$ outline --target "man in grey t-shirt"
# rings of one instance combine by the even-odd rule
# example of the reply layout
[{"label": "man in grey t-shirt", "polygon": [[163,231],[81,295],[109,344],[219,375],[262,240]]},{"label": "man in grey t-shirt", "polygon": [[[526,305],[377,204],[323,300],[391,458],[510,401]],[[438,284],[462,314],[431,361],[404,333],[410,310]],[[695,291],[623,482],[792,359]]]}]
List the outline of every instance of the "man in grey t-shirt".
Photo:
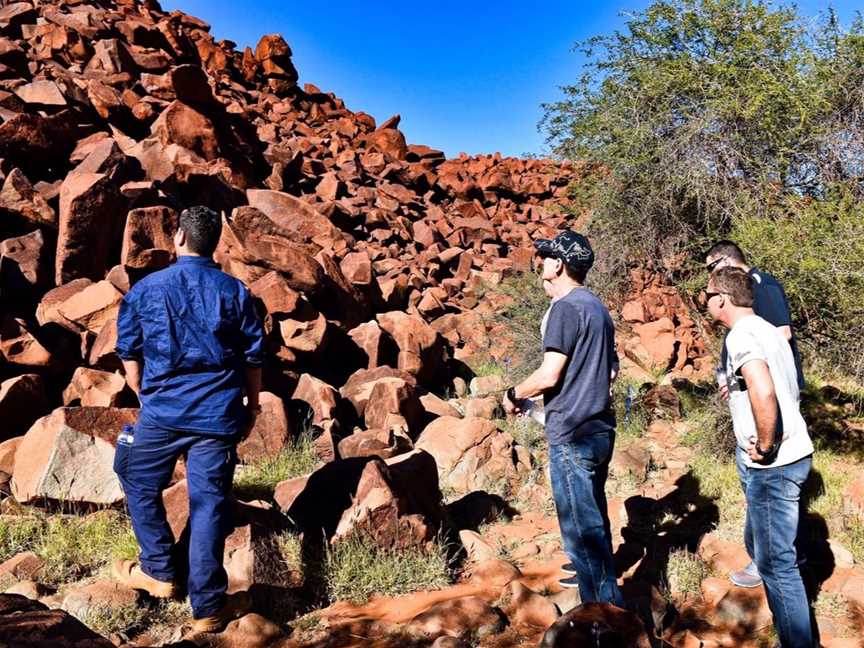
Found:
[{"label": "man in grey t-shirt", "polygon": [[543,260],[542,277],[547,294],[553,302],[548,314],[543,339],[544,354],[542,365],[524,381],[507,390],[503,404],[509,414],[520,413],[519,403],[541,394],[544,398],[546,435],[549,445],[550,477],[565,551],[571,561],[561,569],[570,576],[559,581],[563,587],[579,587],[582,602],[597,601],[624,605],[615,575],[605,489],[609,463],[614,445],[615,421],[610,402],[610,385],[618,366],[614,346],[614,328],[608,311],[596,296],[584,286],[585,277],[595,258],[587,238],[571,231],[564,231],[551,240],[535,240],[535,249]]}]

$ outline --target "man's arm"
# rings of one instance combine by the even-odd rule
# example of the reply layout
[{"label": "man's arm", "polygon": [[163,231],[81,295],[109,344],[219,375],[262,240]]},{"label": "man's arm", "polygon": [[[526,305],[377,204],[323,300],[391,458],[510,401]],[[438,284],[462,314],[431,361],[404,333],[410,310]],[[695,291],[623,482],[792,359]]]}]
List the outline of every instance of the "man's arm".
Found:
[{"label": "man's arm", "polygon": [[260,408],[259,398],[262,385],[263,346],[263,326],[256,310],[255,303],[248,290],[244,287],[241,292],[240,330],[243,340],[245,371],[245,387],[249,419],[246,434],[251,431]]},{"label": "man's arm", "polygon": [[782,326],[778,326],[777,328],[787,341],[791,342],[792,336],[792,329],[791,325],[786,325]]},{"label": "man's arm", "polygon": [[117,335],[116,352],[122,363],[126,378],[126,382],[136,395],[140,394],[141,384],[143,345],[143,331],[134,308],[134,297],[131,291],[125,296],[121,302],[116,323]]},{"label": "man's arm", "polygon": [[747,390],[756,426],[757,437],[755,447],[751,447],[749,451],[750,457],[755,461],[760,461],[765,458],[759,450],[768,451],[774,447],[778,413],[778,407],[775,388],[767,363],[760,359],[754,359],[741,366],[740,371],[747,385]]},{"label": "man's arm", "polygon": [[139,359],[124,359],[121,361],[124,369],[127,386],[137,395],[140,393],[141,381],[141,375],[142,365]]},{"label": "man's arm", "polygon": [[[514,387],[514,393],[517,403],[522,400],[537,396],[558,384],[567,362],[568,355],[555,351],[545,351],[542,365],[523,381]],[[505,410],[509,413],[515,413],[518,409],[515,403],[511,402],[505,393],[504,402]]]},{"label": "man's arm", "polygon": [[257,367],[247,366],[245,372],[245,384],[248,403],[250,410],[255,411],[260,406],[259,397],[262,385],[262,371],[261,367]]}]

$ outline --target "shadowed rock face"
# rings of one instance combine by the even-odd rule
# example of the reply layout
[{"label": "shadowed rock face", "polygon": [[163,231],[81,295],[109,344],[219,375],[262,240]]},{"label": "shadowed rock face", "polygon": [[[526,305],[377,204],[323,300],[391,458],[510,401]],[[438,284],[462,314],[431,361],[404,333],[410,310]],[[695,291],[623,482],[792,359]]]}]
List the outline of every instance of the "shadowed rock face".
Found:
[{"label": "shadowed rock face", "polygon": [[540,644],[540,648],[569,648],[577,646],[608,648],[650,648],[650,644],[642,623],[635,614],[608,604],[594,603],[586,603],[575,608],[561,617],[546,631]]},{"label": "shadowed rock face", "polygon": [[34,648],[79,648],[85,646],[89,648],[111,648],[113,644],[92,631],[70,614],[60,610],[50,610],[43,604],[20,595],[10,594],[0,594],[0,641],[10,646],[30,646]]}]

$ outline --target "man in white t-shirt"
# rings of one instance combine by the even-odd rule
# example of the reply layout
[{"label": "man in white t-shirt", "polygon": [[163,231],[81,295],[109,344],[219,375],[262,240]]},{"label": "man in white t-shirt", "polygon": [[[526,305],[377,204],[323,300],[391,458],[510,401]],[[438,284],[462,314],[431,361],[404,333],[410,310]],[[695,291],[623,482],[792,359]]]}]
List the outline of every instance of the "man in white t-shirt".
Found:
[{"label": "man in white t-shirt", "polygon": [[782,648],[810,648],[816,645],[815,628],[797,561],[795,543],[798,527],[800,494],[811,468],[813,445],[800,412],[799,391],[795,361],[790,345],[778,329],[754,313],[752,283],[747,273],[736,267],[725,267],[713,272],[706,293],[707,308],[712,318],[729,329],[726,341],[727,354],[725,372],[729,390],[729,403],[741,466],[741,477],[747,503],[745,544],[763,579],[769,604]]}]

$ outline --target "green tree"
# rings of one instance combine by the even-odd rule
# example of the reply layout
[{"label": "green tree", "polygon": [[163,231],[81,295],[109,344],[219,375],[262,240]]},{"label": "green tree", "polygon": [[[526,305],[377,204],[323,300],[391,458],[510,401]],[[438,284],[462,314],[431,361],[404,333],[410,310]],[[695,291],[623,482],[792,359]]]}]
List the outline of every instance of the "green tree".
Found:
[{"label": "green tree", "polygon": [[[864,25],[859,17],[848,30],[841,27],[831,11],[821,21],[803,20],[794,8],[760,0],[662,0],[628,17],[624,29],[576,44],[586,57],[582,75],[576,83],[563,87],[564,99],[546,106],[542,125],[556,154],[590,163],[597,171],[573,189],[578,208],[591,211],[590,232],[620,278],[634,263],[668,271],[674,280],[695,278],[705,245],[716,237],[747,233],[744,247],[759,261],[783,262],[773,250],[795,245],[793,241],[776,241],[777,235],[808,236],[800,225],[812,221],[816,212],[826,225],[819,232],[821,243],[833,248],[837,234],[861,236],[861,231],[832,225],[855,221],[848,211],[861,198],[864,173]],[[764,268],[790,280],[798,327],[820,340],[829,340],[827,322],[812,290],[804,289],[809,271],[799,266],[791,271],[772,265]],[[821,274],[816,284],[857,291],[854,282],[831,283]],[[856,321],[843,321],[840,327],[863,332]],[[850,298],[834,294],[829,301],[835,305]],[[837,350],[849,341],[840,342],[831,331]],[[858,317],[850,308],[843,317]],[[864,290],[850,297],[864,299]]]}]

